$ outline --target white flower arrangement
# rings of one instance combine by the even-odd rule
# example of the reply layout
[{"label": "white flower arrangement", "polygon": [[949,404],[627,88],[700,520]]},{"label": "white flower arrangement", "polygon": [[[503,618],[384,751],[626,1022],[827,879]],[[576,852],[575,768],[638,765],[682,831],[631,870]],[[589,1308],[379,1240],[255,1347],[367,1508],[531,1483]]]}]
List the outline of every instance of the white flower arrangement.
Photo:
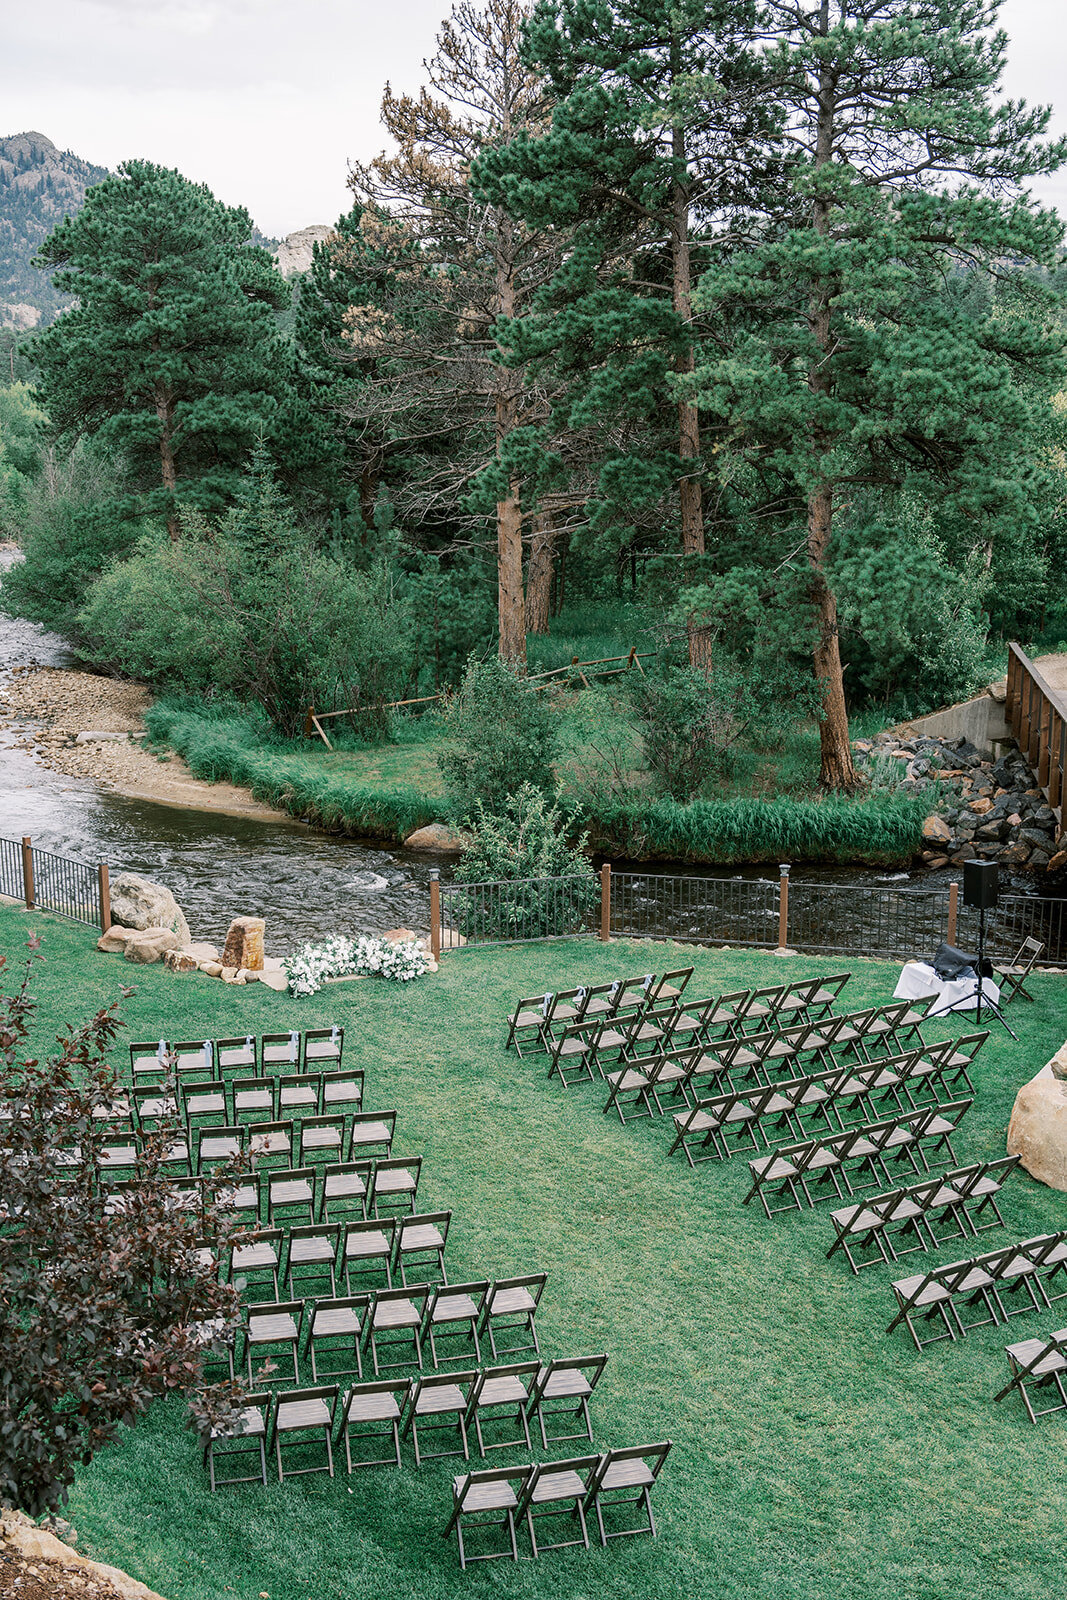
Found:
[{"label": "white flower arrangement", "polygon": [[335,934],[320,945],[307,944],[283,960],[290,994],[298,996],[315,994],[326,979],[357,974],[374,974],[397,982],[406,982],[424,975],[429,969],[429,957],[414,939],[395,943],[369,935],[359,935],[355,939]]}]

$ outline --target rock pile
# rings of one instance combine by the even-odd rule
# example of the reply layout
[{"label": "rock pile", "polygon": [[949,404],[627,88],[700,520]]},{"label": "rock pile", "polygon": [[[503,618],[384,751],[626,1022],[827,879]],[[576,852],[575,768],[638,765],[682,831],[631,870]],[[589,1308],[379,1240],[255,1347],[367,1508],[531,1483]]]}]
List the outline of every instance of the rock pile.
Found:
[{"label": "rock pile", "polygon": [[111,884],[111,928],[97,940],[97,949],[104,953],[118,953],[136,964],[162,963],[178,975],[198,971],[234,985],[258,981],[282,993],[289,985],[280,959],[264,955],[265,921],[258,917],[238,917],[231,922],[222,953],[210,943],[192,941],[188,923],[169,889],[130,872],[117,875]]},{"label": "rock pile", "polygon": [[1060,832],[1056,819],[1023,755],[1015,748],[993,761],[983,760],[978,750],[963,739],[953,741],[926,736],[898,742],[890,732],[873,741],[856,742],[857,764],[872,771],[893,759],[907,764],[900,785],[904,792],[917,793],[939,784],[943,798],[924,824],[922,860],[930,869],[959,864],[971,859],[997,860],[1005,867],[1055,873],[1067,871],[1067,831]]}]

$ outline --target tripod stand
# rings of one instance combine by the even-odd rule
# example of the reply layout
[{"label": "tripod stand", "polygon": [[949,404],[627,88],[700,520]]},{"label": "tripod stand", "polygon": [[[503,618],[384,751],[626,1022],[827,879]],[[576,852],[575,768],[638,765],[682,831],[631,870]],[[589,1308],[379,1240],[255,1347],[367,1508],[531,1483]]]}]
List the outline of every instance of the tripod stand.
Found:
[{"label": "tripod stand", "polygon": [[[1018,1037],[1007,1022],[998,1004],[984,994],[985,975],[983,970],[986,965],[984,954],[986,926],[985,921],[986,909],[983,904],[979,909],[978,954],[976,968],[977,972],[976,1017],[977,1025],[981,1026],[983,1009],[991,1012],[1017,1043]],[[960,1003],[951,1001],[947,1006],[933,1009],[927,1013],[927,1020],[946,1014],[953,1009],[953,1005]]]}]

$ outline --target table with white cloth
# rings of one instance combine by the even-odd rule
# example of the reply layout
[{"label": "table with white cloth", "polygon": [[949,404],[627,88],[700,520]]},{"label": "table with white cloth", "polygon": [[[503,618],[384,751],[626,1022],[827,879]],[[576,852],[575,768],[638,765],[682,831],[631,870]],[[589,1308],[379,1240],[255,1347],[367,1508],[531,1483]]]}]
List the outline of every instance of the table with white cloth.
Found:
[{"label": "table with white cloth", "polygon": [[[951,1011],[972,1011],[976,1009],[978,985],[976,976],[942,980],[930,964],[920,961],[909,961],[903,968],[894,992],[894,999],[921,999],[931,996],[936,997],[929,1013],[946,1014]],[[995,1004],[999,1003],[1000,989],[991,978],[984,978],[982,989],[983,1000]]]}]

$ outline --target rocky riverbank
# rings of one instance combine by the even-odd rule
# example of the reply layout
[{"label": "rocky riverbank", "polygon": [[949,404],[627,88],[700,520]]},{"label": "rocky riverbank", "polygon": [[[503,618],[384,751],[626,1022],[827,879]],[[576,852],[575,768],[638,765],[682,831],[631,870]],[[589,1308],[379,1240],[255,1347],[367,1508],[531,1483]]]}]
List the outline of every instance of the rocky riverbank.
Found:
[{"label": "rocky riverbank", "polygon": [[983,759],[979,751],[965,740],[947,740],[926,736],[901,741],[890,731],[873,741],[859,741],[854,749],[860,770],[883,779],[890,764],[901,763],[900,787],[913,794],[928,790],[936,803],[924,825],[922,861],[932,870],[973,859],[996,860],[1006,867],[1067,879],[1067,828],[1061,829],[1022,753],[1014,748],[993,761]]}]

